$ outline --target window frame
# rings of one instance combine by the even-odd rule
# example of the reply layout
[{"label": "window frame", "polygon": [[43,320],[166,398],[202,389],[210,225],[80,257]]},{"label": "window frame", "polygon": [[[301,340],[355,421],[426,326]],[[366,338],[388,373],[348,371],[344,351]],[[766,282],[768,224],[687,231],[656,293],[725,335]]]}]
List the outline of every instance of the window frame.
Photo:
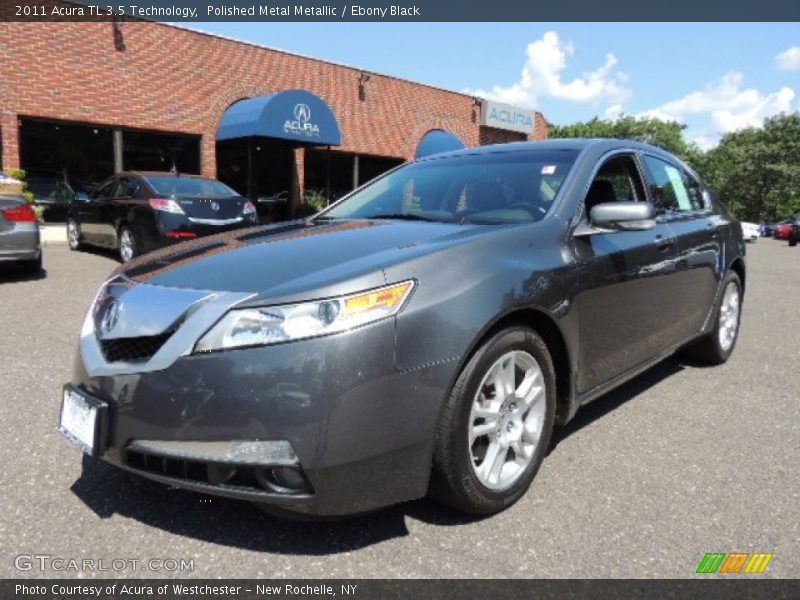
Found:
[{"label": "window frame", "polygon": [[640,152],[633,148],[616,148],[604,154],[598,159],[589,176],[585,185],[578,208],[576,212],[576,223],[581,224],[590,225],[590,216],[586,210],[586,199],[592,184],[600,171],[609,161],[620,157],[627,156],[631,158],[633,162],[643,188],[644,197],[641,201],[652,203],[645,177],[643,165],[640,159]]}]

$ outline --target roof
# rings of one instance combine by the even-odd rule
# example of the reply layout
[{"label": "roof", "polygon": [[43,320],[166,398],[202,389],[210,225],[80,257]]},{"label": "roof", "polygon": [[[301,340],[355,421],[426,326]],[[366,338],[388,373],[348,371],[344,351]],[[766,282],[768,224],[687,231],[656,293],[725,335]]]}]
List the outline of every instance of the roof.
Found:
[{"label": "roof", "polygon": [[537,150],[562,151],[566,150],[581,151],[588,148],[594,148],[607,151],[619,148],[630,148],[649,151],[660,154],[666,154],[663,149],[647,144],[631,140],[611,138],[571,138],[567,139],[554,139],[539,141],[513,142],[481,146],[439,154],[430,158],[437,158],[445,156],[502,153]]},{"label": "roof", "polygon": [[139,171],[130,170],[126,171],[122,171],[116,175],[134,175],[144,177],[171,177],[193,178],[200,179],[215,179],[212,177],[207,177],[202,175],[169,171]]}]

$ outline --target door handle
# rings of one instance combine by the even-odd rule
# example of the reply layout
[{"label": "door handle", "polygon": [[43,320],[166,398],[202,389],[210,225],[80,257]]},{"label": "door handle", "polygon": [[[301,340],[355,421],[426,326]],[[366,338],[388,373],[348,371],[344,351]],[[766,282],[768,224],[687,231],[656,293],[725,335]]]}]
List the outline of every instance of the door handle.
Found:
[{"label": "door handle", "polygon": [[654,244],[657,248],[661,250],[665,250],[675,245],[676,239],[675,237],[660,235],[662,234],[658,234],[654,240]]}]

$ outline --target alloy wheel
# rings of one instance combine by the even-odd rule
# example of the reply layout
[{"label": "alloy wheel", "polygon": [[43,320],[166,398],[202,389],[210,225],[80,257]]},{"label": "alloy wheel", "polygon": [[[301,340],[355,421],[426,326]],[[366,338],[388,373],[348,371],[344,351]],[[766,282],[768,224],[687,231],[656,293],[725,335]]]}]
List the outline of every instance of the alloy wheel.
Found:
[{"label": "alloy wheel", "polygon": [[472,402],[469,424],[469,450],[474,474],[485,487],[497,491],[508,489],[521,477],[533,459],[542,434],[546,410],[546,396],[545,383],[541,368],[532,355],[525,351],[515,350],[502,355],[487,371]]},{"label": "alloy wheel", "polygon": [[739,289],[735,282],[731,281],[727,285],[724,292],[720,309],[718,337],[719,345],[723,351],[728,352],[732,347],[737,335],[740,315],[740,294]]},{"label": "alloy wheel", "polygon": [[77,224],[74,220],[70,219],[67,223],[67,230],[68,242],[71,249],[77,249],[80,244],[80,232],[79,228]]},{"label": "alloy wheel", "polygon": [[134,257],[135,251],[135,243],[132,232],[129,229],[125,228],[120,232],[120,255],[124,263],[130,261]]}]

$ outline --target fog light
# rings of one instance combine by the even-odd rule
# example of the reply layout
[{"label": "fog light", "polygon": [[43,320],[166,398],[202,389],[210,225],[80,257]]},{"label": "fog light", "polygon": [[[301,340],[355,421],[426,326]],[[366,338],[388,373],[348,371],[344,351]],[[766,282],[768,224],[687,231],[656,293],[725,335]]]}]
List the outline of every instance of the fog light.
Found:
[{"label": "fog light", "polygon": [[236,468],[220,465],[211,464],[207,466],[207,475],[209,483],[216,485],[225,483],[231,479],[236,472]]},{"label": "fog light", "polygon": [[307,491],[305,479],[298,469],[290,467],[272,467],[259,469],[255,470],[255,475],[258,482],[267,490],[279,493],[289,494]]}]

